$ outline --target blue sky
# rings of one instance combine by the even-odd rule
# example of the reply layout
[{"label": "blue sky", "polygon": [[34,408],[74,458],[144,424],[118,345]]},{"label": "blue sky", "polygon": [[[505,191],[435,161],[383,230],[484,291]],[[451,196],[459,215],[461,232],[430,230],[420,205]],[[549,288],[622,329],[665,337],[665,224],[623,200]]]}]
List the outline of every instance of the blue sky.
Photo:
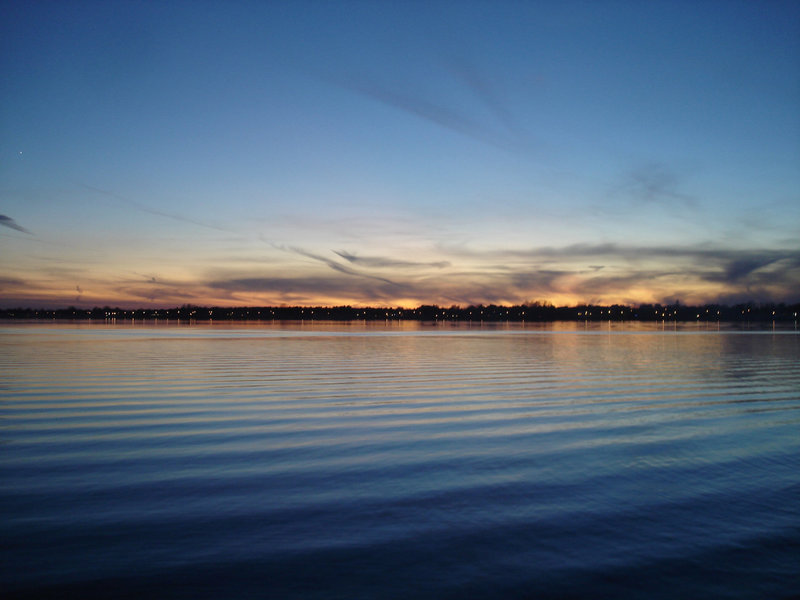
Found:
[{"label": "blue sky", "polygon": [[421,303],[618,302],[800,300],[800,8],[797,2],[452,2],[276,3],[5,2],[0,14],[0,305],[56,306],[77,305],[170,306],[187,302],[235,305],[293,304],[416,305]]}]

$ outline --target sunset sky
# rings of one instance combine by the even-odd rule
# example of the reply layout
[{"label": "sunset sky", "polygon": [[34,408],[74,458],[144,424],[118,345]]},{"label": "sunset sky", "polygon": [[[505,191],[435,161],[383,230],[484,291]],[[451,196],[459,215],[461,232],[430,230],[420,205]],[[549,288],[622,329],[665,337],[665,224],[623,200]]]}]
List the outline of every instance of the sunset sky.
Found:
[{"label": "sunset sky", "polygon": [[669,302],[800,301],[800,2],[48,2],[10,1],[0,6],[0,307],[233,305],[390,305],[506,303],[546,300],[556,304]]}]

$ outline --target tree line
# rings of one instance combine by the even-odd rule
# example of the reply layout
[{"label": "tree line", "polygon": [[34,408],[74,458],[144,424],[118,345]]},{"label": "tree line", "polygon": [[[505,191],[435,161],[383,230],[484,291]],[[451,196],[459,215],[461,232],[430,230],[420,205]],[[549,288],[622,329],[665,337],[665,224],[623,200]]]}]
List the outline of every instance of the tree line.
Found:
[{"label": "tree line", "polygon": [[671,304],[642,304],[637,306],[584,304],[570,307],[558,307],[548,303],[535,302],[510,306],[490,304],[486,305],[454,306],[422,305],[416,308],[384,307],[323,306],[223,307],[185,304],[179,307],[157,309],[151,308],[126,309],[106,306],[87,309],[72,306],[62,309],[0,308],[0,319],[112,320],[116,319],[198,321],[228,320],[239,321],[301,321],[305,320],[352,321],[416,320],[421,321],[570,321],[578,320],[595,321],[663,321],[796,321],[800,312],[800,304],[760,303],[685,305],[678,302]]}]

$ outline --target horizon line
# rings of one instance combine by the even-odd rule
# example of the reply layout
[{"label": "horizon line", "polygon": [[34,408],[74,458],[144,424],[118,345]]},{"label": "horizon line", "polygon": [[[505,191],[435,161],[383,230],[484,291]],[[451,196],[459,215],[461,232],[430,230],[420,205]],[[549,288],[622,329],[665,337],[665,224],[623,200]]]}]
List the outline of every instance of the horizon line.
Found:
[{"label": "horizon line", "polygon": [[329,321],[380,320],[457,321],[490,321],[639,320],[716,321],[749,320],[797,321],[800,310],[800,303],[748,302],[733,304],[710,303],[693,305],[676,302],[670,304],[646,303],[635,305],[621,305],[580,304],[573,306],[556,306],[550,303],[537,301],[528,304],[508,305],[483,304],[464,306],[421,305],[414,308],[390,307],[361,307],[348,305],[330,306],[252,306],[243,307],[207,306],[185,304],[178,307],[125,309],[111,306],[84,308],[72,306],[54,309],[17,307],[0,309],[0,319],[11,320],[23,319],[122,320],[150,319],[155,320],[202,321],[225,320],[252,321],[291,321],[314,320]]}]

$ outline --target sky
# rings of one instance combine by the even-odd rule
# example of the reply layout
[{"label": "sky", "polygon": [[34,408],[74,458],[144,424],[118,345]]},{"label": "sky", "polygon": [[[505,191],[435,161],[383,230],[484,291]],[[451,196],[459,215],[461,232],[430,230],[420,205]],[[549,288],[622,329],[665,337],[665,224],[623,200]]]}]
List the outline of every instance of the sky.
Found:
[{"label": "sky", "polygon": [[239,306],[289,305],[418,306],[534,302],[611,304],[800,301],[800,2],[388,2],[5,2],[0,9],[0,307],[168,307],[188,304]]}]

